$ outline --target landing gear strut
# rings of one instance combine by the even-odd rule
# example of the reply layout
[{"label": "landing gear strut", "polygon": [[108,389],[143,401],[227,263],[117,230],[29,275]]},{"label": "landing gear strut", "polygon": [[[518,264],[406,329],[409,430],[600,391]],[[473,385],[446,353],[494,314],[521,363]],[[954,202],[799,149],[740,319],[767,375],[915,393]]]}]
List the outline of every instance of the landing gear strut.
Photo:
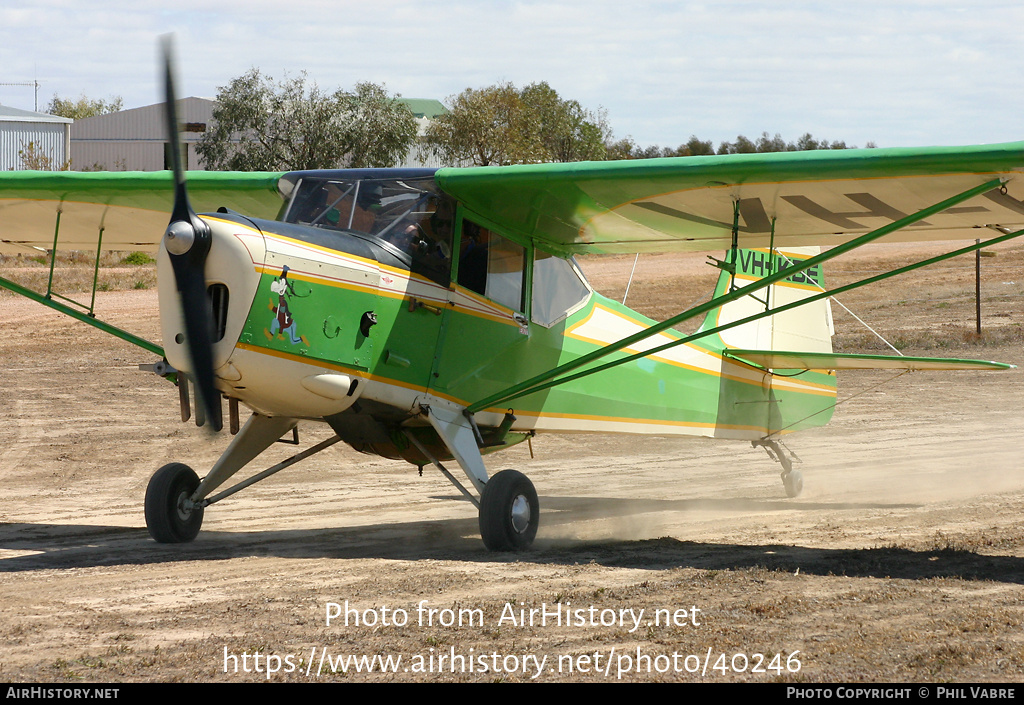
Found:
[{"label": "landing gear strut", "polygon": [[[486,548],[493,551],[520,551],[529,548],[537,534],[540,513],[538,497],[532,482],[523,474],[514,470],[503,470],[489,478],[480,451],[481,438],[472,416],[440,406],[423,407],[423,411],[432,426],[479,493],[479,503],[410,432],[405,435],[457,487],[479,508],[479,529]],[[509,428],[514,420],[510,413],[507,417]]]},{"label": "landing gear strut", "polygon": [[803,478],[801,472],[793,468],[792,463],[793,459],[799,460],[795,453],[788,452],[792,455],[791,459],[778,441],[771,439],[763,439],[756,441],[752,441],[752,447],[763,447],[771,458],[782,465],[783,469],[781,476],[787,497],[794,498],[801,494],[803,487]]},{"label": "landing gear strut", "polygon": [[146,523],[152,537],[159,543],[182,543],[192,541],[200,531],[205,507],[229,496],[340,441],[337,435],[323,441],[214,495],[210,493],[222,484],[285,434],[295,428],[296,420],[283,417],[267,417],[254,413],[202,481],[191,468],[180,463],[172,463],[164,466],[154,474],[148,485],[145,502]]},{"label": "landing gear strut", "polygon": [[429,420],[480,494],[478,501],[414,435],[407,431],[406,436],[428,460],[438,468],[452,484],[477,506],[480,534],[486,548],[492,551],[521,551],[529,548],[537,535],[540,513],[538,496],[533,484],[523,473],[508,468],[488,478],[472,425],[460,414],[429,408],[425,410]]}]

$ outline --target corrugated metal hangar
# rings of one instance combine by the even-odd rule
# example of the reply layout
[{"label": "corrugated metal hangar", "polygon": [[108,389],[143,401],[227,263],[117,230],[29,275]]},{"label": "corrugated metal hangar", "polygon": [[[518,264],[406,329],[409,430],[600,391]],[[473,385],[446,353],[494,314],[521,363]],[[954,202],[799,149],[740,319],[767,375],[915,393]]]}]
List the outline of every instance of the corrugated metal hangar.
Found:
[{"label": "corrugated metal hangar", "polygon": [[[70,152],[73,170],[152,171],[168,169],[170,165],[163,103],[86,118],[75,122],[72,132]],[[189,170],[206,169],[194,148],[212,119],[214,100],[195,97],[190,97],[177,100],[178,118],[184,124],[181,136],[184,148],[184,167]]]},{"label": "corrugated metal hangar", "polygon": [[26,168],[26,157],[31,153],[33,163],[27,166],[37,166],[39,160],[47,160],[58,169],[67,163],[70,152],[70,130],[73,120],[46,114],[18,109],[0,105],[0,170],[13,170]]}]

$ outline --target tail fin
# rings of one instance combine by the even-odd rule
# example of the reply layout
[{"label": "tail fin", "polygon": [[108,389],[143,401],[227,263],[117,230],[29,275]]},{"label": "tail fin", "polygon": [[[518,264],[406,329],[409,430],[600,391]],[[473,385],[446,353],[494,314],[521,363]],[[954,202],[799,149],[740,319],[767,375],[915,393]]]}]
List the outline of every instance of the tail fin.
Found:
[{"label": "tail fin", "polygon": [[[794,351],[823,353],[832,352],[831,337],[834,331],[830,303],[827,298],[723,331],[716,334],[723,347],[747,349]],[[825,290],[821,266],[817,265],[709,312],[700,329],[706,330],[812,296]],[[716,298],[787,267],[798,261],[808,259],[821,251],[816,246],[770,250],[736,250],[734,274],[723,269],[715,289]]]},{"label": "tail fin", "polygon": [[[719,404],[719,423],[763,428],[767,436],[828,424],[835,403],[836,377],[825,369],[806,371],[794,376],[787,373],[763,377],[762,387],[755,391],[747,384],[733,383],[730,375],[722,374]],[[745,351],[788,351],[808,353],[831,353],[833,326],[829,299],[823,299],[731,328],[706,339],[710,344]],[[750,295],[725,304],[709,313],[701,326],[706,330],[808,298],[824,291],[824,285],[820,265],[792,275]],[[723,270],[716,286],[716,297],[789,267],[796,261],[809,259],[819,252],[818,248],[806,247],[781,250],[736,250],[733,272]]]}]

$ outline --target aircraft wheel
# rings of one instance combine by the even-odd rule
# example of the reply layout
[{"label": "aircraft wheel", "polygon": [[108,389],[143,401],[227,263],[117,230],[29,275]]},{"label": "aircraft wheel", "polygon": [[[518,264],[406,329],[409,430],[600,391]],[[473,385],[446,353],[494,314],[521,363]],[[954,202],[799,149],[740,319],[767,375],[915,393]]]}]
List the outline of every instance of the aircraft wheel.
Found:
[{"label": "aircraft wheel", "polygon": [[485,486],[480,498],[479,524],[481,536],[486,547],[493,551],[517,551],[527,549],[535,538],[539,524],[539,500],[533,484],[524,474],[514,470],[504,470],[491,477]]},{"label": "aircraft wheel", "polygon": [[171,463],[160,468],[152,477],[147,488],[145,503],[145,515],[147,527],[152,537],[159,543],[182,543],[192,541],[197,535],[202,524],[204,511],[202,507],[184,508],[185,500],[189,499],[201,482],[196,474],[189,466],[179,463]]},{"label": "aircraft wheel", "polygon": [[794,498],[801,494],[803,487],[803,482],[802,473],[798,470],[791,469],[781,474],[787,497]]}]

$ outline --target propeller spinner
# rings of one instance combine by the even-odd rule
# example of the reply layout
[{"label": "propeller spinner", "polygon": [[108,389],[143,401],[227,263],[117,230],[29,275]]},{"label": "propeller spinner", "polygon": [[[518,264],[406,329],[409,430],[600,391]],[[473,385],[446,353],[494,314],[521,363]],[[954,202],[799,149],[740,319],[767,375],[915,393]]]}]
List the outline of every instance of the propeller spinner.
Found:
[{"label": "propeller spinner", "polygon": [[222,430],[222,417],[219,396],[214,384],[212,338],[213,317],[206,289],[205,264],[211,241],[210,227],[196,215],[189,203],[184,170],[182,165],[173,73],[173,54],[171,37],[164,37],[163,43],[165,102],[165,111],[174,181],[174,202],[170,221],[164,236],[164,245],[170,258],[183,315],[192,376],[197,392],[197,402],[206,412],[205,416],[215,431]]}]

